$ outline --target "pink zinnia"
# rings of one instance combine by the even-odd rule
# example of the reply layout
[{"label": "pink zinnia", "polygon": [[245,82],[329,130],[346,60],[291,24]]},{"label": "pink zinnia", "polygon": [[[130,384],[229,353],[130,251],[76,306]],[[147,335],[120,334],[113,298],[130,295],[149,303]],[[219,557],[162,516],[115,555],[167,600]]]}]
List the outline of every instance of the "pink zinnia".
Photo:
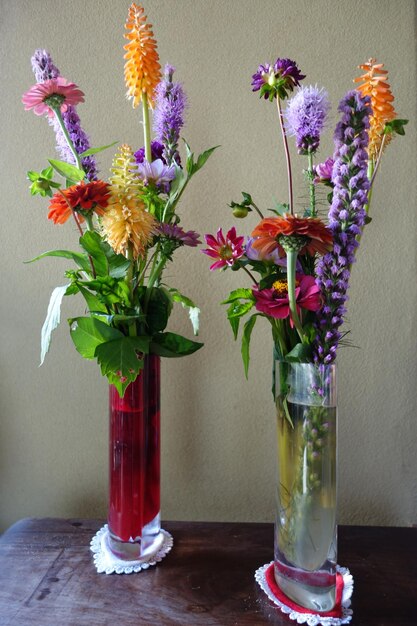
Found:
[{"label": "pink zinnia", "polygon": [[[259,290],[258,288],[253,288],[253,294],[256,300],[255,308],[270,317],[281,319],[287,318],[290,314],[287,280],[283,279],[275,281],[272,288]],[[296,274],[296,289],[295,289],[297,309],[299,313],[301,308],[316,311],[320,308],[321,304],[320,290],[315,281],[315,277],[308,275]],[[292,320],[290,320],[291,327],[293,325]]]},{"label": "pink zinnia", "polygon": [[224,237],[221,227],[217,232],[217,236],[209,235],[205,235],[205,240],[209,247],[210,248],[202,250],[202,252],[213,258],[218,259],[217,261],[210,266],[210,270],[219,269],[228,266],[233,266],[236,261],[244,255],[245,251],[243,244],[244,240],[244,236],[237,236],[236,230],[233,226]]},{"label": "pink zinnia", "polygon": [[53,118],[54,114],[54,108],[59,108],[62,113],[66,112],[69,106],[75,106],[79,103],[84,101],[84,93],[73,83],[68,82],[65,78],[59,76],[34,85],[22,96],[22,101],[25,106],[25,110],[33,109],[34,113],[39,116],[46,114]]}]

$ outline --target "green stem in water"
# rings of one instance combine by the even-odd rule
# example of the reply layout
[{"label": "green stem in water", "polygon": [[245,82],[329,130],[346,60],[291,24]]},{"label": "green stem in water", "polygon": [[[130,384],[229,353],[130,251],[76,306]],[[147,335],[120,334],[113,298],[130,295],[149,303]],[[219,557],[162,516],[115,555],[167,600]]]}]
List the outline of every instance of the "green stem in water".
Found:
[{"label": "green stem in water", "polygon": [[147,95],[148,94],[144,93],[142,95],[143,121],[144,135],[145,159],[150,163],[152,162],[151,147],[150,125],[149,114],[149,107]]},{"label": "green stem in water", "polygon": [[309,184],[310,204],[311,216],[314,217],[317,215],[316,206],[314,175],[313,158],[313,154],[309,149],[308,156],[308,178]]},{"label": "green stem in water", "polygon": [[295,288],[296,286],[296,263],[298,252],[295,250],[286,250],[287,258],[287,272],[288,290],[289,306],[292,320],[302,342],[305,336],[304,335],[301,323],[297,312]]},{"label": "green stem in water", "polygon": [[83,170],[83,169],[80,157],[77,152],[66,127],[61,114],[60,108],[53,108],[54,112],[63,134],[73,155],[75,159],[76,165],[78,169]]}]

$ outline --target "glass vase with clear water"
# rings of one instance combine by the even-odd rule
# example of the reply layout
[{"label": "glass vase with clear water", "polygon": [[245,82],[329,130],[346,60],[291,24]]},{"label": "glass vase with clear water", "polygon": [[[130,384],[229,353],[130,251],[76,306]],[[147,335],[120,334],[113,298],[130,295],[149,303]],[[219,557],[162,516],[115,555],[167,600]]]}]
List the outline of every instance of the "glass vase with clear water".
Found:
[{"label": "glass vase with clear water", "polygon": [[329,611],[334,607],[336,595],[336,570],[337,548],[336,503],[337,490],[336,473],[337,462],[336,397],[336,368],[334,364],[320,367],[307,363],[288,363],[276,362],[276,396],[278,431],[278,475],[274,565],[275,579],[282,591],[292,600],[303,607],[317,611]]}]

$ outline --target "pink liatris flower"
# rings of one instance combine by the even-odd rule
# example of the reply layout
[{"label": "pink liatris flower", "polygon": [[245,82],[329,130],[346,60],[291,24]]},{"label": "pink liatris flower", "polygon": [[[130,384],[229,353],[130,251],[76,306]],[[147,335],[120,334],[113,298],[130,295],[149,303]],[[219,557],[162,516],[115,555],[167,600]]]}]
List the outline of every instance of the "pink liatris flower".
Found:
[{"label": "pink liatris flower", "polygon": [[53,78],[37,84],[31,87],[22,97],[22,101],[25,106],[25,110],[33,109],[34,113],[39,116],[46,114],[50,117],[54,117],[54,109],[60,109],[61,113],[65,113],[69,106],[75,106],[81,102],[84,102],[84,93],[73,83],[68,82],[65,78],[58,76],[57,78]]},{"label": "pink liatris flower", "polygon": [[229,267],[233,266],[236,261],[243,256],[245,252],[243,236],[237,236],[236,230],[233,226],[224,237],[221,227],[217,232],[217,236],[215,237],[209,234],[205,235],[206,244],[210,247],[201,251],[204,253],[213,258],[218,260],[210,266],[210,270],[218,269],[229,266]]},{"label": "pink liatris flower", "polygon": [[[288,285],[287,280],[282,279],[274,282],[271,289],[263,289],[253,288],[253,294],[256,301],[255,308],[266,315],[273,318],[283,319],[289,317],[290,313],[288,293]],[[308,275],[296,274],[296,287],[295,291],[297,308],[299,313],[301,308],[313,311],[317,311],[321,305],[320,290],[315,281],[315,277]],[[290,319],[291,326],[293,326],[292,320]]]}]

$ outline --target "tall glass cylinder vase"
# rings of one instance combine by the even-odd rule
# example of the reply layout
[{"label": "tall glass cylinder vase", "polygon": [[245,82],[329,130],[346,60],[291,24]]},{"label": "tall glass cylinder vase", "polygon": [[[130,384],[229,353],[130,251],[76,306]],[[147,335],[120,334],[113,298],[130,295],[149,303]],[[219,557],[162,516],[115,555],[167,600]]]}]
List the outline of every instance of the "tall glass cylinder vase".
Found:
[{"label": "tall glass cylinder vase", "polygon": [[127,387],[123,399],[119,395],[117,389],[111,385],[109,395],[110,406],[109,497],[108,525],[109,529],[108,544],[112,552],[119,558],[125,560],[134,560],[142,558],[154,551],[161,539],[160,528],[160,357],[153,355],[146,355],[144,366],[136,380]]},{"label": "tall glass cylinder vase", "polygon": [[336,590],[337,530],[336,519],[336,501],[337,491],[336,470],[337,466],[336,391],[336,368],[334,364],[319,368],[312,364],[296,363],[292,364],[276,362],[276,384],[278,431],[278,473],[274,568],[276,582],[284,593],[297,604],[316,611],[328,611],[334,607]]}]

